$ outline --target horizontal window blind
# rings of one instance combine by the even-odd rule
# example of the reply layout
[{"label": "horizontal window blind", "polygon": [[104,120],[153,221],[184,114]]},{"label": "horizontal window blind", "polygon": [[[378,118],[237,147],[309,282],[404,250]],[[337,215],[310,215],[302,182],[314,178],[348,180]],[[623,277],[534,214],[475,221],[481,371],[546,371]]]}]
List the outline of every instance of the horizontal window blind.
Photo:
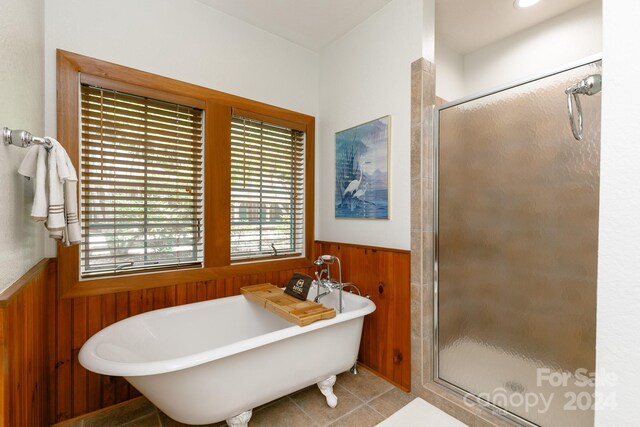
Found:
[{"label": "horizontal window blind", "polygon": [[304,242],[304,132],[272,124],[262,121],[233,115],[231,127],[231,260],[236,262],[274,257],[288,257],[301,255]]},{"label": "horizontal window blind", "polygon": [[122,274],[150,270],[202,265],[203,259],[203,110],[82,84],[81,89],[81,212],[82,240],[80,248],[81,277]]}]

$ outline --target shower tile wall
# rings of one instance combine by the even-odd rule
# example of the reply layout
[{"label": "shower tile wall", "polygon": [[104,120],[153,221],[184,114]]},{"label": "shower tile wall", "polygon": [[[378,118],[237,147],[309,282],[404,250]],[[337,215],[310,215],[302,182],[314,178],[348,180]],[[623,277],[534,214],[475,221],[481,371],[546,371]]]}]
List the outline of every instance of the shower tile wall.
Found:
[{"label": "shower tile wall", "polygon": [[432,208],[433,204],[432,151],[432,116],[431,109],[435,102],[435,65],[427,60],[421,59],[412,63],[411,124],[411,179],[412,199],[411,222],[412,258],[411,270],[412,328],[412,357],[413,363],[412,384],[423,385],[425,374],[430,373],[430,358],[423,358],[422,348],[430,348],[432,334],[428,333],[432,310],[431,305],[423,306],[429,299],[424,297],[425,285],[432,282],[432,269],[424,267],[431,265],[433,253],[433,219]]}]

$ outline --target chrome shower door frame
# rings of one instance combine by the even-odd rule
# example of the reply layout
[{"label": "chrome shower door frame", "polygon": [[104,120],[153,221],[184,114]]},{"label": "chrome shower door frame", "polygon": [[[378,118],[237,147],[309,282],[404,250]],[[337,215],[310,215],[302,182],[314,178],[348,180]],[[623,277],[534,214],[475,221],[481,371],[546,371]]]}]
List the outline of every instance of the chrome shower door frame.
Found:
[{"label": "chrome shower door frame", "polygon": [[438,363],[439,355],[439,323],[438,291],[439,283],[438,272],[439,244],[439,218],[438,214],[439,182],[439,150],[440,140],[439,136],[440,116],[441,111],[469,102],[473,101],[556,75],[583,66],[602,61],[602,54],[599,53],[568,64],[543,74],[520,80],[484,91],[443,104],[433,106],[433,168],[432,172],[433,186],[433,257],[432,261],[433,269],[433,346],[432,351],[433,363],[431,381],[461,396],[465,403],[472,402],[493,414],[501,417],[519,426],[538,427],[538,425],[493,404],[453,384],[439,378],[439,367]]}]

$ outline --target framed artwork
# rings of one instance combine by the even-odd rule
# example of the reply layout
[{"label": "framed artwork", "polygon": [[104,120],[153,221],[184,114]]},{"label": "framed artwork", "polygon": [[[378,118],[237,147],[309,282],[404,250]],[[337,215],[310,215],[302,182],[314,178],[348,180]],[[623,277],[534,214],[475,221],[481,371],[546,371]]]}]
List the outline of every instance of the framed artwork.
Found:
[{"label": "framed artwork", "polygon": [[336,133],[336,151],[335,218],[380,219],[389,219],[389,182],[388,178],[390,131],[390,116],[385,116]]}]

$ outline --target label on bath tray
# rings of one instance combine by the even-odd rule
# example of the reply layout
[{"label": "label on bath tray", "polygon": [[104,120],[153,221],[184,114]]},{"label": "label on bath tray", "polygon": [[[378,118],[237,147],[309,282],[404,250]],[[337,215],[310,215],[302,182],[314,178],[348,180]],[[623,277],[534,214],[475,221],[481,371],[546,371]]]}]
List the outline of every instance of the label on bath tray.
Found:
[{"label": "label on bath tray", "polygon": [[294,297],[304,301],[306,300],[313,280],[311,277],[304,274],[298,273],[294,273],[288,284],[285,289],[284,292]]},{"label": "label on bath tray", "polygon": [[287,320],[300,326],[304,326],[319,320],[332,318],[336,316],[336,311],[332,308],[327,308],[321,304],[306,300],[302,301],[290,295],[284,293],[283,289],[277,287],[271,284],[258,284],[260,285],[247,286],[240,289],[242,295],[249,300],[260,305],[267,310]]}]

